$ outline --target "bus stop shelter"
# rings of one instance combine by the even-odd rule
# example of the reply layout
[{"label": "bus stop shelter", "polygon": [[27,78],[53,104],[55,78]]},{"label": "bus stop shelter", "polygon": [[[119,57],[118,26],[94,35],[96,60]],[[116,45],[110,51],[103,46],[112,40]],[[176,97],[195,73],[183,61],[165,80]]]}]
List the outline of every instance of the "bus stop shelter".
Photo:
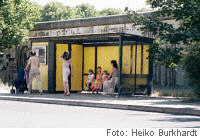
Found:
[{"label": "bus stop shelter", "polygon": [[[51,93],[63,92],[62,73],[62,62],[58,59],[65,50],[69,50],[72,58],[74,73],[74,77],[70,77],[70,85],[71,91],[82,91],[85,87],[86,82],[89,69],[92,69],[96,75],[98,66],[101,66],[102,70],[112,71],[111,70],[110,60],[117,60],[119,67],[118,95],[129,94],[136,94],[141,92],[150,95],[151,91],[152,67],[152,63],[148,61],[149,51],[153,42],[153,38],[149,35],[144,35],[140,32],[137,29],[126,15],[114,15],[116,16],[111,16],[90,18],[61,21],[47,22],[37,23],[34,30],[30,34],[29,38],[32,49],[35,49],[42,62],[40,69],[43,86],[44,91]],[[37,91],[36,82],[33,82],[33,89]]]},{"label": "bus stop shelter", "polygon": [[[61,89],[57,88],[62,86],[62,82],[60,73],[62,68],[59,64],[57,59],[65,50],[69,50],[72,56],[72,61],[77,62],[74,65],[74,69],[77,74],[76,78],[70,78],[70,86],[73,91],[80,91],[84,89],[89,69],[94,69],[96,75],[98,65],[105,69],[110,69],[110,61],[114,59],[118,61],[119,68],[119,72],[118,93],[120,95],[129,93],[129,94],[133,93],[136,94],[138,88],[143,88],[138,91],[143,91],[147,90],[146,94],[150,95],[151,91],[152,66],[148,59],[150,45],[153,43],[153,39],[124,33],[107,33],[105,34],[97,34],[77,35],[58,37],[32,38],[30,39],[32,46],[42,43],[46,43],[47,47],[47,52],[48,77],[47,90],[50,92],[62,91],[62,87]],[[73,85],[78,85],[82,86],[80,87],[72,89]],[[42,70],[41,74],[44,72]]]}]

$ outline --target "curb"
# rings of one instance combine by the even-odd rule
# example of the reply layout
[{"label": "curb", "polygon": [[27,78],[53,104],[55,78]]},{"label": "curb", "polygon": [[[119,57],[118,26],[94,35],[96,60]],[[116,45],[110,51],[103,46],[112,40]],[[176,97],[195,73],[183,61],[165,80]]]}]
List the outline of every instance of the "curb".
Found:
[{"label": "curb", "polygon": [[149,112],[166,113],[183,115],[187,115],[200,116],[200,110],[191,109],[187,108],[180,108],[162,107],[149,106],[135,105],[128,105],[120,104],[104,103],[100,103],[83,101],[67,99],[62,99],[44,98],[39,98],[21,97],[2,96],[0,96],[0,100],[16,101],[25,102],[37,103],[52,104],[64,105],[77,106],[89,107],[102,108],[114,109],[127,110],[142,111]]}]

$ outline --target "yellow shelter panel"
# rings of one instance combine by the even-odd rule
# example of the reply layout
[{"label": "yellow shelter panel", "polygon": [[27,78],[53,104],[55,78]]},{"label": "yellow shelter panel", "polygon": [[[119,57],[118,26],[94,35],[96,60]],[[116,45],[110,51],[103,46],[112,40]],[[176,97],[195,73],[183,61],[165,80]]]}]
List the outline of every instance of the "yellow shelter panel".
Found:
[{"label": "yellow shelter panel", "polygon": [[[136,65],[137,63],[136,68],[136,74],[142,74],[141,71],[141,55],[142,57],[141,52],[141,45],[137,45],[137,61]],[[132,51],[133,59],[132,63],[133,61],[132,66],[132,74],[135,74],[135,56],[136,52],[135,54],[136,48],[135,44]]]},{"label": "yellow shelter panel", "polygon": [[122,67],[122,73],[125,74],[130,74],[130,68],[131,64],[130,66],[131,60],[131,46],[123,46],[123,52]]},{"label": "yellow shelter panel", "polygon": [[86,85],[88,77],[87,75],[84,75],[83,86],[84,90],[86,87]]},{"label": "yellow shelter panel", "polygon": [[[43,90],[48,90],[48,63],[47,65],[43,65],[41,64],[39,69],[40,71],[40,77],[42,82],[43,88]],[[47,48],[46,52],[48,53],[48,42],[41,42],[37,43],[32,43],[32,46],[47,46]],[[32,85],[32,89],[34,90],[38,90],[37,83],[36,79],[34,79]],[[47,57],[47,64],[48,62],[48,55]]]},{"label": "yellow shelter panel", "polygon": [[149,62],[148,55],[149,57],[149,53],[148,49],[149,51],[149,46],[148,45],[144,45],[143,48],[143,74],[148,74],[149,72]]},{"label": "yellow shelter panel", "polygon": [[136,80],[136,84],[139,85],[147,85],[147,78],[137,78]]},{"label": "yellow shelter panel", "polygon": [[133,54],[132,59],[132,74],[135,74],[135,54],[136,46],[134,44],[132,51],[132,56]]},{"label": "yellow shelter panel", "polygon": [[136,69],[136,74],[141,74],[141,55],[142,57],[141,52],[141,45],[138,45],[137,48],[137,69],[136,67],[137,71]]},{"label": "yellow shelter panel", "polygon": [[82,57],[83,47],[82,45],[78,45],[72,44],[71,47],[71,54],[73,69],[73,77],[71,79],[71,90],[74,91],[81,91],[82,89]]},{"label": "yellow shelter panel", "polygon": [[[135,83],[135,79],[133,78],[123,78],[122,80],[122,84],[130,85],[134,85]],[[136,85],[147,85],[147,78],[136,78]]]},{"label": "yellow shelter panel", "polygon": [[62,76],[62,67],[63,61],[58,58],[63,54],[65,50],[68,50],[68,44],[57,44],[56,47],[56,91],[64,91],[63,81]]},{"label": "yellow shelter panel", "polygon": [[95,71],[95,47],[84,47],[84,71],[85,75],[87,73],[89,73],[89,69],[93,69],[91,70]]},{"label": "yellow shelter panel", "polygon": [[119,55],[119,47],[117,46],[101,46],[103,47],[98,47],[97,50],[97,66],[101,66],[102,70],[103,72],[103,70],[107,70],[110,73],[112,69],[111,62],[110,64],[111,60],[116,60],[118,63]]}]

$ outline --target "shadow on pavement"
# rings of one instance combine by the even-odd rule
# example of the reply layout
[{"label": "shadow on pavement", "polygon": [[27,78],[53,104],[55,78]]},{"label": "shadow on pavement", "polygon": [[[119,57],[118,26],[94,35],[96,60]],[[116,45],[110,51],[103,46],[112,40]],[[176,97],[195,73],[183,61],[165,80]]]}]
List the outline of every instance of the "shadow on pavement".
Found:
[{"label": "shadow on pavement", "polygon": [[151,120],[154,121],[159,121],[172,122],[200,122],[200,117],[198,118],[193,118],[195,117],[190,118],[192,117],[188,118],[190,117],[184,118],[176,117],[178,118],[163,119],[157,120]]}]

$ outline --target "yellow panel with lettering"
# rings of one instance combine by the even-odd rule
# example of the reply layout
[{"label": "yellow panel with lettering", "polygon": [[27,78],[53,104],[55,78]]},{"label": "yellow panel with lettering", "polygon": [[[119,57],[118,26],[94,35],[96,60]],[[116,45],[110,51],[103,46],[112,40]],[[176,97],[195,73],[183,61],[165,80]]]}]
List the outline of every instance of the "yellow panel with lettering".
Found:
[{"label": "yellow panel with lettering", "polygon": [[73,69],[73,75],[74,75],[71,79],[71,91],[81,91],[82,89],[82,59],[83,46],[81,45],[72,44],[71,46],[72,52],[71,50],[71,54]]},{"label": "yellow panel with lettering", "polygon": [[89,69],[93,69],[91,70],[95,71],[95,47],[84,47],[84,71],[85,75],[87,73],[89,73]]},{"label": "yellow panel with lettering", "polygon": [[112,69],[111,62],[110,64],[111,60],[116,60],[118,63],[119,55],[119,47],[117,46],[101,46],[103,47],[98,47],[97,50],[97,66],[101,66],[102,70],[103,72],[103,70],[107,70],[110,73]]},{"label": "yellow panel with lettering", "polygon": [[[40,77],[42,82],[43,88],[43,90],[48,90],[48,63],[47,65],[43,65],[41,64],[39,69],[40,71]],[[46,52],[48,53],[48,42],[41,42],[37,43],[32,43],[32,46],[47,46],[47,48]],[[32,89],[34,90],[38,90],[37,83],[36,79],[34,79],[32,85]],[[47,57],[47,64],[48,62],[48,55]]]},{"label": "yellow panel with lettering", "polygon": [[62,76],[62,65],[63,61],[58,58],[63,54],[65,50],[68,50],[68,44],[57,44],[56,47],[56,91],[64,91],[63,81]]}]

